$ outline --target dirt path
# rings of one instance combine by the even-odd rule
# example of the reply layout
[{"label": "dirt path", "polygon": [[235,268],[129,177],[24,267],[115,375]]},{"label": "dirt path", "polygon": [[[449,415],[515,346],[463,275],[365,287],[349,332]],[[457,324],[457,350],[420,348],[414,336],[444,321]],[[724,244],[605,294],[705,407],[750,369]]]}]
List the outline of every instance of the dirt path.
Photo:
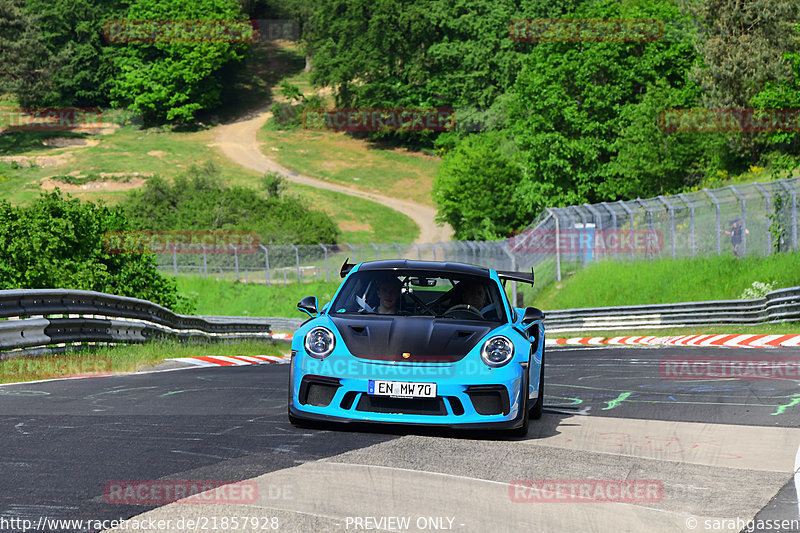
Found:
[{"label": "dirt path", "polygon": [[343,193],[376,202],[409,216],[420,227],[420,234],[416,242],[423,243],[449,241],[452,236],[452,228],[439,226],[434,221],[435,209],[404,199],[400,199],[367,192],[313,178],[291,171],[264,155],[257,140],[257,133],[263,125],[272,115],[269,111],[261,110],[233,123],[219,126],[215,144],[227,157],[241,165],[259,172],[275,172],[283,176],[289,181],[322,189]]}]

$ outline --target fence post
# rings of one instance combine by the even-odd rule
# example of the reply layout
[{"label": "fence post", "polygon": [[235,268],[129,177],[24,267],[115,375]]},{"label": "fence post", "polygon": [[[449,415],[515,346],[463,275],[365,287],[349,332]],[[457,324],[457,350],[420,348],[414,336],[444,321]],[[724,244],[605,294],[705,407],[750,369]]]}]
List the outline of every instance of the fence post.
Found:
[{"label": "fence post", "polygon": [[353,263],[357,263],[359,261],[357,261],[354,247],[349,243],[345,242],[347,243],[344,244],[350,248],[353,261]]},{"label": "fence post", "polygon": [[175,243],[170,243],[171,249],[172,247],[173,265],[173,273],[177,278],[178,272],[177,260],[176,253],[176,247]]},{"label": "fence post", "polygon": [[375,243],[371,242],[369,244],[374,248],[375,252],[375,259],[376,261],[379,260],[379,254],[378,247]]},{"label": "fence post", "polygon": [[676,244],[675,227],[675,223],[674,210],[672,206],[666,199],[662,194],[658,198],[667,208],[669,213],[670,219],[671,239],[672,255],[672,259],[676,259]]},{"label": "fence post", "polygon": [[238,255],[238,251],[236,246],[230,243],[230,247],[233,248],[234,252],[235,268],[236,280],[238,283],[239,279],[239,270]]},{"label": "fence post", "polygon": [[562,279],[561,265],[560,248],[560,219],[556,208],[547,208],[548,213],[552,215],[555,220],[555,240],[556,262],[556,280],[560,282]]},{"label": "fence post", "polygon": [[205,245],[202,244],[200,245],[203,251],[203,266],[204,278],[208,279],[207,278],[207,253]]},{"label": "fence post", "polygon": [[624,201],[621,200],[617,202],[625,211],[629,217],[629,223],[630,229],[629,244],[631,256],[631,260],[635,260],[634,249],[634,225],[633,212]]},{"label": "fence post", "polygon": [[[769,212],[771,205],[771,196],[767,190],[759,183],[754,183],[754,185],[761,193],[765,200],[765,218],[768,220],[767,216]],[[772,241],[770,229],[770,224],[766,223],[767,247],[767,256],[770,256],[772,251]]]},{"label": "fence post", "polygon": [[395,242],[396,243],[392,243],[395,247],[397,251],[398,255],[398,259],[402,259],[402,252],[401,248],[399,244]]},{"label": "fence post", "polygon": [[269,263],[268,254],[268,249],[263,245],[259,244],[258,246],[264,251],[265,255],[265,278],[267,286],[271,286],[271,279]]},{"label": "fence post", "polygon": [[412,247],[413,245],[416,249],[418,254],[418,259],[420,260],[422,259],[420,246],[418,244],[414,243],[412,243]]},{"label": "fence post", "polygon": [[[592,214],[595,226],[595,232],[600,232],[600,240],[603,244],[602,252],[607,255],[607,252],[605,246],[606,240],[602,232],[603,228],[602,221],[602,215],[594,206],[587,203],[583,203],[584,207]],[[597,255],[597,249],[593,244],[593,253]],[[597,238],[594,238],[594,243],[597,243]]]},{"label": "fence post", "polygon": [[688,199],[687,195],[681,193],[678,195],[690,210],[690,242],[692,258],[696,256],[695,233],[695,223],[694,212],[695,206]]},{"label": "fence post", "polygon": [[791,208],[792,228],[791,232],[792,246],[793,250],[797,250],[797,198],[795,189],[787,184],[788,180],[782,179],[783,180],[778,180],[782,187],[786,189],[790,193],[792,201],[791,202]]},{"label": "fence post", "polygon": [[[607,202],[602,202],[601,204],[609,213],[611,217],[611,222],[612,226],[611,226],[614,231],[617,231],[617,219],[615,211],[611,208]],[[614,253],[615,259],[618,255],[618,247],[615,247]]]},{"label": "fence post", "polygon": [[458,260],[461,262],[468,263],[468,257],[470,250],[470,248],[466,241],[455,241],[459,249],[459,253],[460,255]]},{"label": "fence post", "polygon": [[299,255],[299,251],[296,245],[292,244],[290,246],[294,249],[296,257],[296,263],[297,279],[298,283],[302,281],[302,276],[300,266]]},{"label": "fence post", "polygon": [[[647,213],[647,217],[649,222],[650,232],[655,233],[656,232],[654,222],[653,211],[646,205],[642,199],[636,199]],[[651,251],[649,254],[651,263],[655,258],[655,252]],[[661,250],[659,248],[657,251],[660,260],[662,257]]]},{"label": "fence post", "polygon": [[324,245],[320,243],[319,246],[323,248],[324,253],[325,263],[325,281],[327,282],[329,281],[328,264],[328,256],[327,247]]},{"label": "fence post", "polygon": [[741,254],[743,258],[746,254],[747,231],[746,218],[746,198],[738,192],[738,190],[732,185],[728,187],[741,202],[741,212],[742,234],[742,250]]},{"label": "fence post", "polygon": [[702,189],[712,200],[714,204],[716,213],[716,238],[717,252],[718,256],[721,256],[721,240],[720,235],[721,231],[720,220],[720,214],[719,201],[709,189]]},{"label": "fence post", "polygon": [[[583,242],[582,243],[586,246],[580,253],[581,255],[581,262],[585,265],[589,263],[588,254],[588,247],[587,234],[588,236],[587,220],[583,212],[576,206],[571,206],[570,208],[577,213],[583,227],[583,237],[584,237],[582,241],[579,238],[579,243]],[[579,248],[582,246],[579,244]]]}]

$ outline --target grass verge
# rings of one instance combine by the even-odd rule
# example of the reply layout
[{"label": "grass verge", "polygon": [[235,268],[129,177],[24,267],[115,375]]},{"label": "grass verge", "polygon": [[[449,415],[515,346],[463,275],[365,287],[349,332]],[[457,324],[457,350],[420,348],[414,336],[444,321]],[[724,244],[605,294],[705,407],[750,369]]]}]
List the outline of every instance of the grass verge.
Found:
[{"label": "grass verge", "polygon": [[695,326],[683,328],[648,329],[612,330],[582,331],[572,331],[553,333],[547,335],[552,338],[587,337],[601,337],[606,338],[636,336],[656,336],[660,337],[690,335],[717,334],[760,334],[771,335],[800,334],[800,322],[782,322],[784,323],[767,324],[751,326]]},{"label": "grass verge", "polygon": [[317,296],[321,306],[330,301],[339,285],[339,280],[332,282],[313,282],[271,286],[231,281],[220,281],[188,276],[178,276],[177,281],[178,291],[192,300],[196,305],[195,315],[252,316],[302,318],[307,316],[296,308],[299,300],[308,295]]},{"label": "grass verge", "polygon": [[640,305],[699,301],[737,299],[755,281],[768,283],[775,282],[777,287],[800,286],[800,253],[774,255],[770,257],[751,257],[737,260],[734,256],[711,257],[647,262],[625,263],[610,261],[598,261],[584,269],[577,270],[569,277],[560,283],[553,283],[534,296],[531,290],[524,286],[525,301],[544,309],[562,309],[615,306]]},{"label": "grass verge", "polygon": [[152,365],[169,358],[209,355],[235,356],[246,355],[264,355],[281,356],[287,349],[283,346],[271,341],[246,341],[227,343],[191,343],[172,341],[158,341],[146,343],[126,345],[93,347],[57,355],[12,358],[0,361],[0,383],[22,382],[72,376],[86,376],[133,372],[143,367]]}]

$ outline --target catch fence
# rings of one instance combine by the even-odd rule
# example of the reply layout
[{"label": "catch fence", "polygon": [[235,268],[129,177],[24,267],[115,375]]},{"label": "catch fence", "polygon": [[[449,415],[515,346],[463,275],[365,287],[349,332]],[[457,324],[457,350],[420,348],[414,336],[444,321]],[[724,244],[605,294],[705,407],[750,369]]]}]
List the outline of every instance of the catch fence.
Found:
[{"label": "catch fence", "polygon": [[565,269],[579,268],[597,260],[633,261],[735,254],[741,257],[764,256],[798,249],[798,198],[800,191],[800,177],[763,183],[739,185],[653,198],[547,208],[526,229],[507,239],[499,241],[456,241],[421,244],[385,243],[318,245],[259,245],[209,250],[201,246],[191,250],[169,242],[156,256],[159,268],[174,275],[187,274],[271,285],[315,281],[337,281],[341,264],[348,258],[353,262],[383,259],[415,259],[464,262],[502,270],[536,270],[536,277],[543,285],[561,279]]}]

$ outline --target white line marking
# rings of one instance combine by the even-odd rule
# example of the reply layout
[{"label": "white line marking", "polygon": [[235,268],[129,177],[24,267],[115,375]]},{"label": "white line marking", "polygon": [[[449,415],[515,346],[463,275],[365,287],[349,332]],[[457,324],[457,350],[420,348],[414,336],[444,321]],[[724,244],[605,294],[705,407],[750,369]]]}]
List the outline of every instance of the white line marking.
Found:
[{"label": "white line marking", "polygon": [[200,453],[183,451],[179,450],[171,450],[171,453],[183,454],[188,455],[195,456],[212,458],[216,459],[225,460],[229,459],[228,457],[224,457],[216,455],[208,454],[204,454]]}]

